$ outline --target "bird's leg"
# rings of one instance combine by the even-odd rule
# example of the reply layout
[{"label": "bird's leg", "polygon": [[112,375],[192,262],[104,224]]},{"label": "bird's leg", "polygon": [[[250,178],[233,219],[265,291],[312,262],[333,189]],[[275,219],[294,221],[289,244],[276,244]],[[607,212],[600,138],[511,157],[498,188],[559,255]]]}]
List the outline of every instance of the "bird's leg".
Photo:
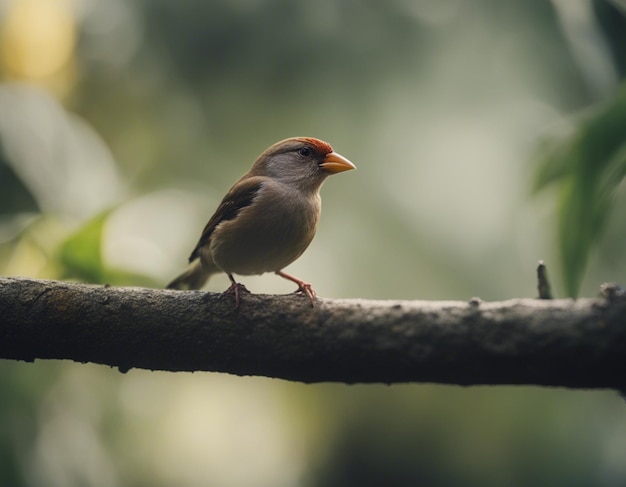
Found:
[{"label": "bird's leg", "polygon": [[315,304],[315,299],[316,293],[312,288],[311,284],[305,282],[296,278],[296,277],[289,275],[282,271],[277,271],[276,274],[280,276],[297,284],[298,288],[296,292],[303,292],[308,296],[311,301],[312,306],[316,305]]},{"label": "bird's leg", "polygon": [[228,274],[229,279],[231,282],[231,286],[223,293],[234,293],[235,297],[236,304],[236,308],[238,308],[240,303],[240,292],[250,293],[244,285],[235,281],[234,277],[230,274]]}]

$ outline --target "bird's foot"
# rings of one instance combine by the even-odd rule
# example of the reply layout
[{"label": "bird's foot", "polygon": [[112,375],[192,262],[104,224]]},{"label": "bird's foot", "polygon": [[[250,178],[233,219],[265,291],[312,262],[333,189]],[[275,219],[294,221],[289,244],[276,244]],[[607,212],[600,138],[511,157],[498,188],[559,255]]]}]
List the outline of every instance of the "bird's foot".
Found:
[{"label": "bird's foot", "polygon": [[240,294],[252,294],[242,283],[233,282],[229,288],[222,293],[225,294],[234,294],[235,298],[236,308],[238,308],[240,303]]},{"label": "bird's foot", "polygon": [[316,294],[311,285],[311,284],[305,282],[281,271],[275,273],[280,276],[297,284],[298,288],[294,293],[301,293],[306,294],[309,298],[311,302],[312,307],[316,306],[315,305],[315,300]]},{"label": "bird's foot", "polygon": [[316,306],[315,305],[315,301],[316,293],[313,289],[311,285],[312,284],[302,282],[301,284],[300,282],[298,289],[293,293],[302,293],[306,294],[309,298],[311,302],[312,307]]}]

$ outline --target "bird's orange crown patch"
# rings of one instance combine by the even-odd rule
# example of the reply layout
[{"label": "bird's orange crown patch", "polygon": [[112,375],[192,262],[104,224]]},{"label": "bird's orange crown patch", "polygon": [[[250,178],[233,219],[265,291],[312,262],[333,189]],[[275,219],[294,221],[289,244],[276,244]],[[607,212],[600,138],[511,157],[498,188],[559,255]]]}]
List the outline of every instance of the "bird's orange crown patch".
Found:
[{"label": "bird's orange crown patch", "polygon": [[321,140],[315,138],[307,137],[302,137],[302,141],[307,143],[314,147],[316,151],[318,151],[324,154],[329,154],[327,153],[333,152],[331,145]]}]

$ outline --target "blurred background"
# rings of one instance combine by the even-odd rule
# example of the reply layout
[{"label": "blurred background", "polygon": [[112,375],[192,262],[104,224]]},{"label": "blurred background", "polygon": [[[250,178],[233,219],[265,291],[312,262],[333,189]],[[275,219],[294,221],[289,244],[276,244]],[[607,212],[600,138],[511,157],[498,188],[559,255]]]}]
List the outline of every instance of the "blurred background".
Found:
[{"label": "blurred background", "polygon": [[[536,296],[535,270],[538,259],[546,260],[556,296],[596,296],[603,281],[620,281],[626,270],[623,179],[626,165],[626,3],[622,0],[426,0],[293,2],[285,0],[0,0],[0,275],[79,280],[93,283],[161,287],[185,268],[188,255],[223,194],[268,145],[292,135],[321,137],[358,166],[358,170],[331,178],[322,189],[325,211],[313,245],[288,271],[313,283],[320,296],[386,299],[501,299]],[[616,393],[515,387],[451,387],[428,385],[305,385],[276,380],[204,373],[120,372],[106,367],[53,361],[22,363],[0,360],[0,486],[265,486],[269,487],[402,486],[622,486],[626,484],[626,406]],[[270,275],[243,279],[253,293],[292,292],[292,285]],[[215,277],[207,289],[220,292],[228,286],[227,278]]]}]

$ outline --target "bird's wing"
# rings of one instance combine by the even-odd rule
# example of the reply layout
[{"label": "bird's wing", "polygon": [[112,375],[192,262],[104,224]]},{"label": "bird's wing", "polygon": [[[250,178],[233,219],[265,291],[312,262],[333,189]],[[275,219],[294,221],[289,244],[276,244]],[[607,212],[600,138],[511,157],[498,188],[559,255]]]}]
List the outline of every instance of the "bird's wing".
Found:
[{"label": "bird's wing", "polygon": [[222,222],[234,219],[242,208],[249,206],[263,184],[264,177],[255,176],[240,180],[233,186],[225,196],[205,227],[200,238],[189,259],[190,262],[199,257],[199,249],[208,243],[215,228]]}]

